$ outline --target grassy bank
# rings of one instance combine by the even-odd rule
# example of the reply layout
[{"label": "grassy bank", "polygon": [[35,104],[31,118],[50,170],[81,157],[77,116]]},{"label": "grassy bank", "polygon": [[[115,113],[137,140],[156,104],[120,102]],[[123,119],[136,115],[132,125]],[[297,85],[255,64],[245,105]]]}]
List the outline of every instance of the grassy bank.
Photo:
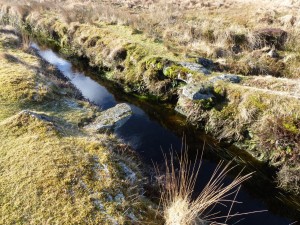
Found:
[{"label": "grassy bank", "polygon": [[[121,84],[125,91],[155,96],[161,99],[169,99],[176,95],[176,89],[179,84],[175,79],[176,73],[181,72],[184,74],[191,71],[177,64],[177,62],[183,60],[183,56],[172,52],[160,41],[154,41],[139,31],[129,26],[116,24],[100,20],[90,23],[74,21],[64,18],[68,15],[63,12],[59,12],[59,5],[45,4],[34,3],[31,7],[25,7],[19,3],[4,4],[2,8],[2,21],[5,23],[14,24],[30,34],[35,36],[41,41],[58,47],[67,56],[75,55],[81,57],[88,58],[90,65],[106,71],[105,77]],[[173,70],[164,71],[164,68],[173,66]],[[49,7],[54,11],[57,9],[59,13],[55,13],[48,11]]]},{"label": "grassy bank", "polygon": [[[24,1],[29,4],[15,3],[2,3],[2,22],[12,24],[45,42],[56,46],[66,55],[87,58],[90,64],[106,72],[105,77],[118,83],[125,91],[154,96],[162,100],[178,97],[177,108],[198,126],[202,127],[219,139],[233,143],[250,152],[257,158],[263,160],[278,169],[278,183],[283,189],[299,194],[299,105],[298,64],[299,44],[296,40],[298,32],[298,16],[293,9],[281,5],[277,1],[272,3],[265,1],[260,3],[270,8],[255,15],[260,5],[249,2],[224,1],[219,4],[201,1],[191,7],[187,5],[180,11],[179,9],[190,1],[182,2],[178,5],[172,2],[165,3],[161,1],[150,3],[147,7],[142,0],[130,6],[130,2],[111,1],[105,6],[99,2],[84,5],[79,2],[62,1],[64,5],[49,2],[40,4]],[[192,100],[183,95],[185,83],[195,83],[208,98],[197,100]],[[195,70],[183,66],[181,62],[195,63],[200,55],[214,60],[206,67],[198,63],[199,68]],[[238,73],[239,83],[233,83],[229,80],[211,80],[221,75],[224,71]],[[166,6],[169,13],[161,13],[161,8]],[[205,73],[205,69],[211,72],[209,76]],[[300,6],[294,3],[295,9]],[[241,9],[250,9],[246,12]]]},{"label": "grassy bank", "polygon": [[225,84],[220,82],[209,88],[215,93],[215,97],[205,100],[194,101],[182,96],[178,102],[177,107],[182,113],[186,115],[191,122],[212,134],[220,140],[234,144],[241,149],[246,150],[256,158],[265,162],[279,169],[277,180],[280,187],[295,193],[299,193],[299,117],[299,100],[292,95],[288,95],[284,92],[268,90],[234,84]]},{"label": "grassy bank", "polygon": [[82,129],[82,125],[96,117],[100,112],[98,108],[83,100],[78,92],[70,83],[63,79],[57,70],[36,56],[34,52],[22,44],[21,38],[12,27],[0,27],[0,82],[1,86],[0,105],[0,197],[0,224],[146,224],[162,223],[160,219],[155,216],[155,205],[150,200],[143,196],[143,186],[146,182],[138,164],[138,159],[130,152],[128,147],[121,143],[112,135],[104,133],[97,134],[89,133]]},{"label": "grassy bank", "polygon": [[[38,6],[31,4],[35,10],[50,8],[55,8],[66,22],[94,23],[99,21],[103,21],[110,24],[130,26],[137,34],[142,32],[150,39],[161,42],[173,53],[188,57],[207,57],[213,59],[220,69],[246,75],[264,75],[269,74],[275,76],[298,78],[299,70],[299,44],[297,40],[300,30],[299,3],[294,1],[272,1],[268,0],[260,1],[220,0],[211,1],[203,0],[192,1],[188,0],[175,1],[169,0],[160,0],[150,1],[140,0],[134,1],[130,0],[124,1],[115,0],[101,1],[97,0],[84,3],[80,0],[72,1],[66,0],[46,1]],[[278,57],[272,58],[266,57],[274,45]],[[34,2],[26,0],[26,4]],[[20,13],[24,13],[24,8]],[[30,8],[26,7],[25,11]]]}]

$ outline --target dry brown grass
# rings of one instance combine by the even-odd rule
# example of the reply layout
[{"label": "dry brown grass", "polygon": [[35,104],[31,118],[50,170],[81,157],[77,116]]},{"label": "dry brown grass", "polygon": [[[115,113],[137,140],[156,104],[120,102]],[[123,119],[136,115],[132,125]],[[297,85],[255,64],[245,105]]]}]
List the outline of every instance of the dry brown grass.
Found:
[{"label": "dry brown grass", "polygon": [[[161,202],[163,209],[163,215],[167,225],[183,225],[202,224],[201,221],[208,221],[213,224],[221,224],[215,221],[215,218],[223,218],[211,212],[212,207],[218,204],[222,204],[230,202],[234,205],[236,195],[238,191],[237,187],[243,182],[251,177],[251,174],[236,176],[229,184],[225,184],[224,180],[227,175],[233,168],[229,163],[220,162],[217,166],[210,179],[197,197],[192,197],[201,164],[201,159],[196,158],[196,160],[192,162],[188,157],[187,150],[182,151],[179,162],[179,166],[176,165],[175,159],[172,153],[169,160],[165,155],[166,174],[163,177],[163,181],[160,181],[161,194]],[[225,222],[231,215],[229,209],[228,216],[223,217]],[[158,170],[157,174],[161,177],[161,175]],[[231,196],[232,200],[228,200]]]},{"label": "dry brown grass", "polygon": [[[222,69],[226,68],[231,72],[249,75],[263,75],[267,74],[294,78],[299,76],[299,55],[300,45],[297,38],[300,32],[299,2],[293,1],[272,1],[268,0],[260,1],[218,0],[211,1],[199,0],[164,1],[160,0],[135,0],[121,1],[117,0],[97,1],[85,1],[81,0],[73,1],[68,0],[62,1],[56,1],[52,0],[40,2],[29,0],[23,2],[17,1],[10,2],[8,7],[3,6],[1,12],[9,11],[11,15],[21,18],[25,18],[30,10],[30,17],[36,17],[34,12],[49,11],[55,11],[60,15],[60,19],[68,23],[76,21],[82,23],[89,23],[96,24],[104,21],[110,24],[127,25],[139,32],[143,32],[153,39],[160,41],[174,53],[194,57],[209,57],[222,64]],[[255,35],[255,31],[266,28],[279,28],[288,32],[288,40],[280,51],[278,59],[267,59],[267,52],[259,52],[257,46],[263,47],[261,43],[261,38]],[[2,4],[8,2],[6,0],[2,0]]]},{"label": "dry brown grass", "polygon": [[[57,1],[51,0],[40,3],[28,0],[24,2],[31,6],[31,11],[52,10],[58,12],[63,20],[69,23],[72,21],[94,23],[105,21],[111,24],[129,25],[138,32],[142,31],[153,39],[161,41],[174,53],[190,56],[202,56],[211,58],[226,65],[230,71],[245,74],[266,74],[289,77],[298,77],[299,62],[293,59],[299,56],[300,45],[297,40],[300,30],[299,2],[294,1],[272,1],[268,0],[260,1],[220,0],[209,1],[203,0],[186,0],[176,1],[170,0],[166,1],[160,0],[135,0],[121,1],[117,0],[97,1],[85,1],[81,0],[73,1]],[[257,47],[261,41],[254,32],[263,28],[279,28],[288,31],[288,39],[283,51],[279,52],[280,59],[274,61],[264,59],[266,53],[261,52],[259,57],[252,54],[257,54]],[[19,16],[25,16],[29,6],[24,6],[6,9]],[[260,59],[260,63],[255,62],[256,57]]]},{"label": "dry brown grass", "polygon": [[[299,32],[299,15],[298,11],[299,4],[295,2],[288,6],[289,2],[269,1],[256,2],[244,1],[178,1],[135,1],[131,6],[122,1],[64,1],[59,2],[47,1],[39,3],[27,0],[28,5],[19,5],[15,3],[5,4],[2,8],[2,12],[7,12],[18,17],[24,17],[24,12],[30,8],[30,14],[26,17],[35,33],[43,31],[43,38],[52,38],[61,48],[71,44],[77,55],[87,57],[91,65],[114,70],[106,74],[109,79],[134,86],[129,90],[157,95],[167,91],[166,87],[172,85],[169,80],[160,80],[158,76],[165,64],[161,62],[161,56],[173,61],[191,61],[200,56],[210,57],[219,64],[218,69],[246,75],[261,75],[284,76],[288,78],[294,78],[299,76],[300,60],[300,46],[298,40]],[[204,110],[189,110],[202,122],[206,122],[206,128],[219,138],[234,141],[242,142],[260,135],[259,128],[262,120],[263,125],[272,114],[276,118],[283,114],[278,111],[284,111],[284,115],[289,115],[292,110],[298,118],[298,108],[299,86],[295,84],[297,80],[280,79],[272,77],[269,81],[263,77],[259,76],[260,82],[252,76],[241,85],[231,85],[221,84],[224,93],[220,108],[209,107]],[[286,30],[288,35],[285,45],[276,47],[272,42],[265,40],[254,31],[265,28],[278,28]],[[127,57],[118,60],[114,55],[122,48],[127,49]],[[277,152],[275,147],[270,151],[258,150],[264,159],[270,160],[270,153]],[[276,50],[279,56],[274,58],[268,56],[271,50]],[[254,148],[252,140],[247,143],[249,148]],[[192,7],[182,5],[189,2],[194,6]],[[48,9],[54,9],[58,13],[53,13]]]}]

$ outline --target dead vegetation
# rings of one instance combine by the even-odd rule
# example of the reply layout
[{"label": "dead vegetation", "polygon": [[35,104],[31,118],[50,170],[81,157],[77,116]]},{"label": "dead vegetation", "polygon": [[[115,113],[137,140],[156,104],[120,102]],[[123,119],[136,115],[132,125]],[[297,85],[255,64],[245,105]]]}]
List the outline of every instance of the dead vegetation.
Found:
[{"label": "dead vegetation", "polygon": [[[298,77],[299,62],[290,58],[298,57],[300,47],[297,40],[300,30],[300,18],[298,12],[299,4],[294,1],[237,1],[233,0],[213,1],[203,1],[199,0],[193,1],[123,1],[112,0],[108,1],[90,1],[83,6],[82,1],[73,2],[65,1],[66,8],[76,14],[67,20],[79,20],[73,18],[81,18],[80,11],[85,15],[83,21],[90,22],[105,21],[112,24],[128,25],[139,32],[143,32],[155,40],[159,40],[174,53],[191,57],[209,57],[220,63],[228,71],[249,75],[271,75],[285,77]],[[277,55],[270,55],[273,46]]]},{"label": "dead vegetation", "polygon": [[33,17],[43,10],[49,11],[51,9],[59,14],[61,20],[67,23],[75,22],[96,24],[100,21],[114,24],[130,26],[136,32],[142,32],[154,40],[162,42],[168,49],[176,54],[191,57],[210,57],[220,64],[221,68],[236,73],[248,75],[269,75],[293,78],[298,77],[299,71],[299,54],[300,46],[297,40],[300,30],[300,17],[298,13],[299,5],[296,1],[244,1],[230,0],[208,1],[203,0],[189,1],[164,1],[160,0],[152,1],[120,1],[116,0],[102,1],[47,1],[39,2],[26,0],[22,5],[19,0],[11,3],[14,7],[2,7],[2,13],[7,11],[21,18],[25,18],[30,11]]},{"label": "dead vegetation", "polygon": [[[225,184],[224,180],[226,176],[233,168],[229,163],[225,165],[221,161],[217,166],[210,179],[200,193],[196,197],[192,197],[194,193],[194,190],[201,164],[201,159],[197,157],[193,161],[188,158],[188,150],[186,146],[181,153],[178,166],[173,152],[171,153],[169,158],[165,156],[165,162],[166,172],[163,177],[163,180],[159,182],[162,195],[161,196],[161,202],[166,225],[182,225],[205,224],[223,224],[216,221],[216,219],[224,218],[224,224],[227,224],[227,221],[230,217],[238,215],[231,215],[231,210],[232,206],[235,202],[235,198],[239,191],[239,187],[243,182],[251,177],[251,174],[236,176],[229,184]],[[216,205],[228,205],[228,203],[232,203],[227,216],[221,216],[217,213],[213,213],[212,210]],[[160,177],[162,176],[158,170],[157,173]]]}]

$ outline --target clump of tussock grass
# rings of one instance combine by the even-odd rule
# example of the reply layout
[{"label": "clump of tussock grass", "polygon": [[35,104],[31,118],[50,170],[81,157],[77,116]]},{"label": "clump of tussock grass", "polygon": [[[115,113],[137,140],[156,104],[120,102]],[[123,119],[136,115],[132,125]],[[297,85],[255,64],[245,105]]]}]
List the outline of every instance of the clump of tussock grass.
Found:
[{"label": "clump of tussock grass", "polygon": [[[283,189],[298,194],[300,193],[300,171],[299,167],[292,167],[291,169],[291,166],[287,164],[284,164],[278,173],[278,180],[280,180],[280,182],[278,186]],[[293,187],[293,189],[290,188]]]},{"label": "clump of tussock grass", "polygon": [[[174,154],[171,154],[169,161],[165,155],[165,163],[166,171],[163,177],[163,181],[159,182],[161,193],[161,202],[163,210],[163,214],[166,225],[186,225],[197,224],[205,221],[214,224],[214,220],[219,217],[215,214],[211,213],[211,209],[216,205],[230,202],[234,204],[236,195],[233,200],[228,200],[229,197],[237,193],[237,189],[242,183],[250,178],[252,174],[243,175],[239,174],[228,184],[224,184],[224,179],[234,167],[229,163],[219,162],[210,179],[202,190],[199,195],[193,197],[195,185],[197,180],[201,164],[201,160],[196,157],[196,161],[192,162],[188,157],[187,149],[183,152],[182,150],[177,169]],[[230,218],[230,208],[226,219]],[[161,174],[157,168],[157,173],[161,178]]]},{"label": "clump of tussock grass", "polygon": [[[260,145],[267,150],[271,152],[271,157],[272,161],[280,164],[284,162],[284,161],[288,161],[290,166],[295,166],[299,163],[300,157],[299,158],[300,150],[300,121],[298,113],[291,113],[291,115],[278,115],[265,119],[263,126],[265,128],[260,130]],[[276,141],[274,144],[274,139]]]}]

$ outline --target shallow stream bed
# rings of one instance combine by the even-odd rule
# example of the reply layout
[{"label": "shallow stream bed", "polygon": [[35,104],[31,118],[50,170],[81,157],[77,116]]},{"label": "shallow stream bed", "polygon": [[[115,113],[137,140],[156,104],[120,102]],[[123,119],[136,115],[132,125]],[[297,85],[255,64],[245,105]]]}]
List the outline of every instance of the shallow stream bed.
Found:
[{"label": "shallow stream bed", "polygon": [[[175,151],[180,151],[182,144],[182,136],[185,136],[186,142],[189,147],[189,154],[191,159],[195,158],[196,152],[204,150],[204,157],[196,189],[198,193],[208,180],[213,171],[220,160],[228,160],[235,159],[234,163],[238,165],[237,170],[227,176],[227,182],[229,182],[237,171],[244,167],[246,172],[251,172],[256,171],[252,179],[244,184],[236,200],[243,203],[234,205],[231,214],[242,214],[255,211],[268,210],[267,212],[256,213],[247,215],[236,216],[227,221],[228,224],[238,224],[253,225],[257,224],[272,225],[278,225],[299,224],[295,220],[300,220],[300,205],[295,202],[293,197],[276,189],[275,184],[272,178],[274,172],[243,151],[236,148],[218,144],[214,139],[200,131],[187,124],[184,118],[176,113],[171,105],[153,102],[125,94],[115,85],[110,82],[101,79],[93,69],[88,67],[83,62],[79,67],[66,60],[50,49],[42,48],[35,44],[31,46],[36,49],[42,58],[58,68],[82,93],[85,98],[96,105],[103,110],[107,109],[114,106],[118,103],[126,102],[130,105],[133,111],[133,116],[121,127],[116,131],[116,135],[126,143],[132,146],[140,155],[144,163],[150,166],[154,163],[161,164],[164,162],[163,153],[167,153],[172,149]],[[227,215],[229,208],[219,207],[215,207],[214,212],[221,210],[226,212],[217,216]],[[225,222],[225,219],[220,219],[219,222]]]}]

